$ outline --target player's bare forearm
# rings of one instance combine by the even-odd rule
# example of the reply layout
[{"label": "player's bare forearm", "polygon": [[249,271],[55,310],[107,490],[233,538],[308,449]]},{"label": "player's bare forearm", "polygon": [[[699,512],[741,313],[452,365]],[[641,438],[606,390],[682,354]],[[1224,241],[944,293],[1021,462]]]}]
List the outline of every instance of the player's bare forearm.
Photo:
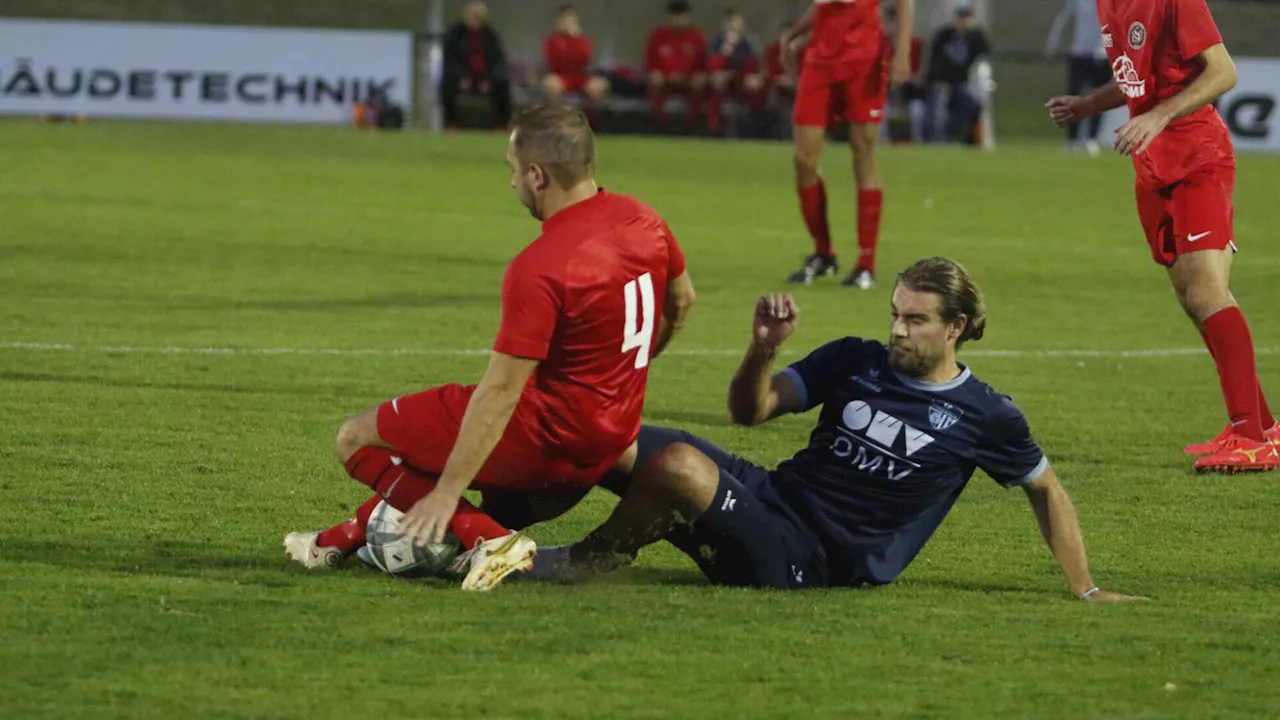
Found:
[{"label": "player's bare forearm", "polygon": [[1041,533],[1066,577],[1074,594],[1078,597],[1095,587],[1090,574],[1084,543],[1075,508],[1068,495],[1058,481],[1052,468],[1048,468],[1041,477],[1024,487],[1039,524]]},{"label": "player's bare forearm", "polygon": [[656,346],[653,357],[657,357],[664,351],[671,341],[683,328],[686,318],[696,299],[692,283],[687,272],[670,281],[664,303],[664,310],[659,322],[659,329]]},{"label": "player's bare forearm", "polygon": [[1125,97],[1117,82],[1113,81],[1092,92],[1084,98],[1085,110],[1084,108],[1085,117],[1089,117],[1102,114],[1110,110],[1124,106],[1126,102]]},{"label": "player's bare forearm", "polygon": [[459,429],[459,434],[441,475],[437,489],[459,496],[471,483],[500,440],[508,425],[525,387],[537,366],[538,361],[494,352],[487,370],[469,402]]},{"label": "player's bare forearm", "polygon": [[773,366],[780,349],[768,345],[753,343],[736,372],[731,383],[729,397],[729,411],[734,422],[743,425],[757,425],[770,418],[777,406],[772,391]]},{"label": "player's bare forearm", "polygon": [[914,30],[915,0],[897,0],[896,6],[897,14],[897,27],[896,48],[900,48],[902,53],[909,58],[911,45],[911,41]]},{"label": "player's bare forearm", "polygon": [[816,3],[811,3],[804,13],[791,28],[784,32],[782,45],[784,50],[789,42],[807,32],[812,28],[814,19],[816,12]]},{"label": "player's bare forearm", "polygon": [[1232,59],[1223,44],[1219,43],[1207,49],[1197,57],[1204,65],[1203,71],[1188,87],[1156,106],[1151,112],[1156,113],[1167,123],[1195,112],[1216,100],[1236,86],[1237,73]]}]

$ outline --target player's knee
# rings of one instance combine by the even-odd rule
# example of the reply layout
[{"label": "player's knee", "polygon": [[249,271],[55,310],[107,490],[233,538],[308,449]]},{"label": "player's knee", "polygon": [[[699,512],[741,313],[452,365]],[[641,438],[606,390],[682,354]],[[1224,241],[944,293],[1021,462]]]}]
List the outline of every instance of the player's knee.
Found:
[{"label": "player's knee", "polygon": [[340,461],[346,463],[360,448],[374,443],[378,441],[376,426],[376,410],[350,417],[341,425],[335,438],[334,451]]},{"label": "player's knee", "polygon": [[1213,278],[1199,278],[1191,282],[1174,287],[1179,301],[1188,316],[1197,323],[1202,323],[1216,313],[1235,304],[1234,299],[1226,285]]},{"label": "player's knee", "polygon": [[553,74],[550,74],[543,77],[542,88],[545,94],[553,98],[561,95],[564,90],[564,83],[559,77]]},{"label": "player's knee", "polygon": [[793,159],[796,171],[798,175],[815,175],[818,173],[820,157],[820,151],[813,151],[797,145]]},{"label": "player's knee", "polygon": [[758,92],[762,90],[764,86],[764,80],[762,76],[757,74],[753,74],[745,77],[743,81],[744,87],[748,92]]},{"label": "player's knee", "polygon": [[662,493],[688,516],[687,508],[700,510],[714,497],[719,481],[719,470],[708,457],[694,446],[682,443],[674,443],[661,451],[648,462],[645,474],[648,488]]},{"label": "player's knee", "polygon": [[599,100],[607,97],[611,89],[609,81],[605,77],[595,76],[588,81],[587,88],[587,93],[589,97],[595,100]]},{"label": "player's knee", "polygon": [[662,73],[658,71],[653,71],[648,74],[648,85],[651,90],[660,90],[666,85],[666,76]]},{"label": "player's knee", "polygon": [[709,80],[711,88],[717,92],[724,92],[728,88],[730,81],[730,76],[729,72],[719,71],[711,74]]},{"label": "player's knee", "polygon": [[700,90],[706,87],[707,81],[707,74],[698,72],[700,73],[694,73],[688,77],[688,86],[693,90]]}]

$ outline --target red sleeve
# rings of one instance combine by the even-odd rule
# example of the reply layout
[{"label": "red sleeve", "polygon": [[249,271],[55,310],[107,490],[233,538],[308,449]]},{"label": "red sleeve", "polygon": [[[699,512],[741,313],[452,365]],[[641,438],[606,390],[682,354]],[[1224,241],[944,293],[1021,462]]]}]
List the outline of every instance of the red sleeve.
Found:
[{"label": "red sleeve", "polygon": [[1199,55],[1210,47],[1223,42],[1221,35],[1215,23],[1205,0],[1170,0],[1177,43],[1183,60],[1189,60]]},{"label": "red sleeve", "polygon": [[555,73],[557,64],[554,49],[553,36],[547,36],[544,40],[544,57],[550,71]]},{"label": "red sleeve", "polygon": [[705,69],[705,65],[708,48],[708,43],[705,34],[699,30],[696,34],[695,41],[697,47],[695,51],[695,57],[700,59],[700,62],[696,63],[695,69],[700,70]]},{"label": "red sleeve", "polygon": [[748,60],[743,69],[743,73],[751,75],[758,74],[760,71],[760,63],[757,57],[753,54],[749,60]]},{"label": "red sleeve", "polygon": [[650,72],[660,69],[659,64],[659,48],[665,41],[665,35],[662,28],[653,30],[649,37],[646,51],[645,66],[646,71]]},{"label": "red sleeve", "polygon": [[545,266],[540,265],[529,253],[525,252],[516,257],[508,267],[504,277],[502,295],[502,321],[492,349],[498,352],[524,358],[542,360],[546,358],[563,306],[558,281]]}]

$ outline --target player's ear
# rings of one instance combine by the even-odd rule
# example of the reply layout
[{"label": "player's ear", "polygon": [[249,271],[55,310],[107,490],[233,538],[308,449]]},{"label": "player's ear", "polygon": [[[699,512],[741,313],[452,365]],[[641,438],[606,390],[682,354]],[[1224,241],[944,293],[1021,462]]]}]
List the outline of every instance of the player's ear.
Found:
[{"label": "player's ear", "polygon": [[533,163],[528,166],[530,170],[534,175],[534,187],[538,190],[546,190],[551,181],[551,177],[544,167],[539,164]]},{"label": "player's ear", "polygon": [[959,313],[950,325],[948,332],[948,339],[953,340],[958,340],[963,334],[968,325],[968,318],[964,313]]}]

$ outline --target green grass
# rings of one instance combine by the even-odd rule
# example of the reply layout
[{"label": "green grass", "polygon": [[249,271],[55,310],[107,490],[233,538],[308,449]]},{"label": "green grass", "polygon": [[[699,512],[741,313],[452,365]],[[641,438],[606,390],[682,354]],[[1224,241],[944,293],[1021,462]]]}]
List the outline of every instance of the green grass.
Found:
[{"label": "green grass", "polygon": [[[1176,308],[1162,272],[1150,262],[1131,205],[1131,170],[1122,158],[1066,158],[1047,146],[1009,146],[992,155],[945,149],[889,149],[882,158],[887,182],[881,289],[863,294],[824,284],[797,291],[804,313],[793,354],[843,334],[885,335],[890,273],[923,254],[947,253],[965,262],[989,295],[989,334],[968,357],[977,373],[1020,401],[1079,507],[1097,580],[1109,589],[1153,596],[1151,604],[1105,607],[1072,601],[1021,497],[978,476],[938,534],[898,584],[877,590],[784,594],[711,588],[669,547],[649,549],[635,568],[605,583],[579,588],[512,586],[478,597],[441,584],[398,581],[358,569],[306,573],[281,556],[282,534],[338,521],[365,495],[331,458],[332,435],[343,417],[386,398],[442,382],[478,380],[485,358],[447,352],[487,348],[498,321],[498,283],[507,260],[539,232],[509,191],[501,135],[377,135],[325,129],[107,123],[70,127],[0,122],[0,718],[704,717],[1255,718],[1279,716],[1280,491],[1274,478],[1195,477],[1180,446],[1216,433],[1224,412],[1207,355],[1121,357],[1114,350],[1197,348],[1198,336]],[[785,146],[602,138],[599,151],[603,185],[644,198],[665,214],[686,249],[700,299],[686,332],[653,368],[646,420],[686,428],[762,463],[774,463],[804,443],[811,417],[790,418],[750,431],[728,425],[723,398],[759,292],[776,289],[805,251]],[[1280,389],[1276,158],[1240,159],[1236,293],[1252,322],[1264,383]],[[853,246],[847,149],[833,146],[826,161],[838,247]],[[537,540],[554,543],[582,536],[613,504],[599,493],[562,520],[532,529]],[[411,349],[439,354],[183,354],[106,348]],[[1108,350],[1097,356],[997,356],[995,350]]]}]

